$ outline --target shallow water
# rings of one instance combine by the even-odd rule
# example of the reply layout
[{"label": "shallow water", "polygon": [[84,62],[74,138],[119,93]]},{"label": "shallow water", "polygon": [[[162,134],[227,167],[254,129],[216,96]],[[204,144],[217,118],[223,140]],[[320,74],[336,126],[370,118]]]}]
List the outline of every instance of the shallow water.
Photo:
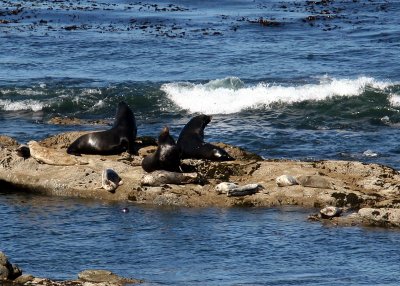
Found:
[{"label": "shallow water", "polygon": [[[0,1],[0,134],[10,135],[23,144],[32,139],[38,140],[65,131],[104,129],[109,126],[60,126],[47,123],[53,116],[68,116],[86,119],[105,119],[112,123],[117,103],[124,99],[135,112],[139,135],[157,136],[163,126],[168,125],[175,139],[188,119],[198,113],[213,114],[213,119],[205,131],[206,141],[221,141],[239,146],[268,158],[282,158],[306,160],[333,159],[381,163],[400,170],[400,71],[399,64],[400,22],[399,18],[400,2],[375,0],[299,1],[280,0],[268,1],[155,1],[137,2],[121,0],[45,1]],[[122,204],[105,204],[98,202],[1,194],[0,199],[0,217],[4,225],[1,231],[0,248],[28,272],[57,279],[74,278],[76,273],[85,268],[108,268],[122,275],[144,278],[151,284],[184,285],[330,285],[343,282],[347,285],[372,284],[398,285],[398,231],[356,228],[329,228],[305,221],[310,212],[294,208],[272,209],[160,209],[131,205],[129,214],[121,213]]]},{"label": "shallow water", "polygon": [[[8,254],[25,272],[57,279],[74,279],[79,271],[90,268],[108,269],[122,275],[145,279],[148,285],[329,285],[341,283],[348,285],[397,285],[400,280],[397,274],[400,255],[396,242],[400,239],[400,232],[391,230],[353,227],[345,228],[325,227],[318,223],[307,222],[306,217],[313,211],[291,207],[275,209],[259,208],[202,209],[182,208],[155,208],[123,203],[106,203],[83,200],[0,194],[0,215],[5,218],[2,225],[0,248]],[[124,214],[121,210],[127,206],[130,211]]]}]

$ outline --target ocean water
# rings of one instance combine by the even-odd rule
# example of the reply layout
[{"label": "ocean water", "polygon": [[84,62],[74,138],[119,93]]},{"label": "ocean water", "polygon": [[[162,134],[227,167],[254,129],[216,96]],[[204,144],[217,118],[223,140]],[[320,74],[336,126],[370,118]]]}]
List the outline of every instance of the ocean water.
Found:
[{"label": "ocean water", "polygon": [[[268,158],[303,160],[337,159],[380,163],[400,170],[400,51],[400,2],[376,0],[270,1],[127,1],[121,0],[43,1],[0,0],[0,133],[14,137],[21,143],[34,139],[38,140],[65,131],[103,129],[109,126],[69,126],[48,124],[48,120],[57,116],[113,120],[117,103],[125,100],[135,113],[139,135],[157,136],[163,126],[168,125],[175,139],[188,119],[201,112],[214,116],[204,133],[207,141],[221,141],[239,146]],[[32,198],[23,204],[13,194],[0,195],[0,216],[8,222],[7,237],[16,237],[29,228],[36,204],[49,212],[48,223],[58,216],[53,232],[39,232],[33,241],[1,239],[1,248],[35,274],[68,279],[81,265],[108,266],[117,272],[137,275],[161,284],[204,285],[311,284],[330,285],[343,275],[345,284],[398,284],[399,280],[388,269],[396,265],[378,258],[383,251],[395,259],[399,253],[392,245],[398,233],[354,228],[338,230],[308,223],[302,210],[235,209],[231,210],[162,210],[133,206],[129,215],[121,217],[118,206],[40,198],[41,204]],[[85,229],[76,223],[90,215],[104,219],[85,223],[85,227],[99,231],[105,240],[99,241],[85,234]],[[169,227],[180,232],[176,242],[172,236],[163,241],[159,221],[166,218],[171,218]],[[72,237],[62,238],[65,224],[81,237],[82,248],[75,245]],[[279,228],[282,234],[294,234],[282,249],[272,232]],[[41,241],[61,240],[48,249]],[[216,231],[205,238],[199,227]],[[11,208],[19,209],[24,215],[10,215]],[[119,239],[114,233],[126,234],[128,225],[130,236]],[[75,262],[66,264],[60,257],[68,257]],[[143,245],[154,235],[154,245]],[[114,225],[114,219],[131,221]],[[47,264],[54,265],[54,270],[41,268]],[[105,249],[114,247],[112,257]],[[277,244],[268,245],[269,239],[275,239]],[[142,214],[147,222],[140,222]],[[47,210],[55,205],[57,210]]]},{"label": "ocean water", "polygon": [[[11,257],[11,261],[27,272],[57,279],[75,279],[82,269],[109,269],[121,275],[144,279],[147,285],[333,285],[337,284],[354,285],[399,285],[398,264],[400,257],[397,243],[400,238],[400,232],[394,230],[326,227],[318,223],[307,222],[305,218],[310,211],[292,207],[277,209],[251,208],[200,208],[156,208],[125,204],[111,204],[85,200],[9,195],[0,194],[1,202],[0,215],[5,218],[2,225],[0,246]],[[129,207],[129,213],[122,213],[121,208]]]}]

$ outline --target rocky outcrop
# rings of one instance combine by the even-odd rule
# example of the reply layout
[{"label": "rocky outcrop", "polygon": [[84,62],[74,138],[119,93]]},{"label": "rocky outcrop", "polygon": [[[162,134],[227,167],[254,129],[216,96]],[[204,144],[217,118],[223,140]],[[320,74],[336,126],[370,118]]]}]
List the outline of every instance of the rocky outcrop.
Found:
[{"label": "rocky outcrop", "polygon": [[[297,205],[309,208],[323,208],[327,206],[343,208],[342,216],[328,219],[342,222],[350,214],[361,223],[377,225],[399,226],[394,220],[395,216],[388,215],[388,223],[375,223],[375,220],[367,219],[357,212],[365,208],[396,210],[400,208],[400,173],[392,168],[376,164],[366,164],[354,161],[325,161],[307,162],[284,160],[264,160],[258,156],[236,147],[223,144],[216,144],[226,149],[237,160],[226,162],[213,162],[202,160],[183,160],[182,168],[188,179],[183,186],[173,180],[185,176],[166,174],[157,174],[157,184],[149,184],[143,183],[147,175],[140,166],[142,158],[154,150],[154,138],[138,138],[138,156],[126,153],[111,156],[83,155],[78,158],[79,163],[66,166],[57,165],[57,158],[51,158],[52,166],[32,157],[26,158],[18,156],[16,150],[18,146],[13,139],[2,136],[0,140],[0,185],[3,190],[14,192],[27,192],[69,197],[81,197],[105,200],[128,200],[143,204],[188,206],[195,207],[218,206],[222,207],[237,206],[266,206]],[[37,143],[42,147],[51,149],[46,156],[70,156],[64,151],[70,143],[83,133],[71,132],[50,137]],[[102,188],[102,173],[104,169],[112,169],[120,176],[124,183],[112,193]],[[224,183],[236,183],[236,189],[245,186],[258,186],[250,192],[238,192],[230,196],[216,189],[217,184]],[[381,222],[387,216],[382,215]]]},{"label": "rocky outcrop", "polygon": [[7,257],[4,253],[0,251],[0,280],[14,280],[23,274],[20,268],[15,264],[11,264]]},{"label": "rocky outcrop", "polygon": [[77,280],[58,281],[54,281],[47,278],[39,278],[32,275],[22,274],[22,270],[18,268],[18,266],[10,263],[6,255],[0,251],[0,285],[28,285],[32,286],[36,285],[45,286],[81,286],[85,285],[86,286],[90,285],[95,286],[122,286],[128,284],[130,285],[135,284],[142,283],[143,280],[121,277],[107,270],[86,270],[79,273]]}]

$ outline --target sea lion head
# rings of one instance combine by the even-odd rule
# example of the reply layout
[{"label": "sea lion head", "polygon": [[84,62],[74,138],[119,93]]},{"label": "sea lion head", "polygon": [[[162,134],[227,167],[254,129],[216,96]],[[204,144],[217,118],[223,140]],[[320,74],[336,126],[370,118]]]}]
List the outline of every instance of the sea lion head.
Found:
[{"label": "sea lion head", "polygon": [[168,126],[165,126],[160,133],[158,139],[158,144],[161,145],[176,145],[175,141],[171,135],[170,135]]},{"label": "sea lion head", "polygon": [[118,105],[114,123],[113,127],[124,128],[132,129],[134,133],[135,138],[137,130],[135,117],[133,112],[129,106],[123,101],[120,101]]}]

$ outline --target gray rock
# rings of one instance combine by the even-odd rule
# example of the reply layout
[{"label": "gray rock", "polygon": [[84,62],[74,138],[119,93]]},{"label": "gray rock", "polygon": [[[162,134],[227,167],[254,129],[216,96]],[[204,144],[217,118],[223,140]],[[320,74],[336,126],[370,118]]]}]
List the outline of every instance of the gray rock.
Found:
[{"label": "gray rock", "polygon": [[20,276],[13,281],[14,282],[18,284],[24,284],[26,283],[34,280],[34,277],[31,275],[22,275]]},{"label": "gray rock", "polygon": [[135,279],[132,279],[121,277],[107,270],[87,270],[80,272],[78,275],[79,280],[87,282],[100,283],[110,283],[113,285],[122,285],[128,283],[142,283],[143,281]]},{"label": "gray rock", "polygon": [[0,265],[3,266],[7,266],[9,263],[7,256],[2,252],[0,250]]},{"label": "gray rock", "polygon": [[400,226],[400,209],[390,208],[361,208],[358,212],[358,213],[364,220],[368,220],[372,225],[385,226],[396,226],[396,227]]},{"label": "gray rock", "polygon": [[8,278],[10,275],[10,271],[8,267],[3,265],[1,265],[0,268],[0,280],[8,280]]}]

